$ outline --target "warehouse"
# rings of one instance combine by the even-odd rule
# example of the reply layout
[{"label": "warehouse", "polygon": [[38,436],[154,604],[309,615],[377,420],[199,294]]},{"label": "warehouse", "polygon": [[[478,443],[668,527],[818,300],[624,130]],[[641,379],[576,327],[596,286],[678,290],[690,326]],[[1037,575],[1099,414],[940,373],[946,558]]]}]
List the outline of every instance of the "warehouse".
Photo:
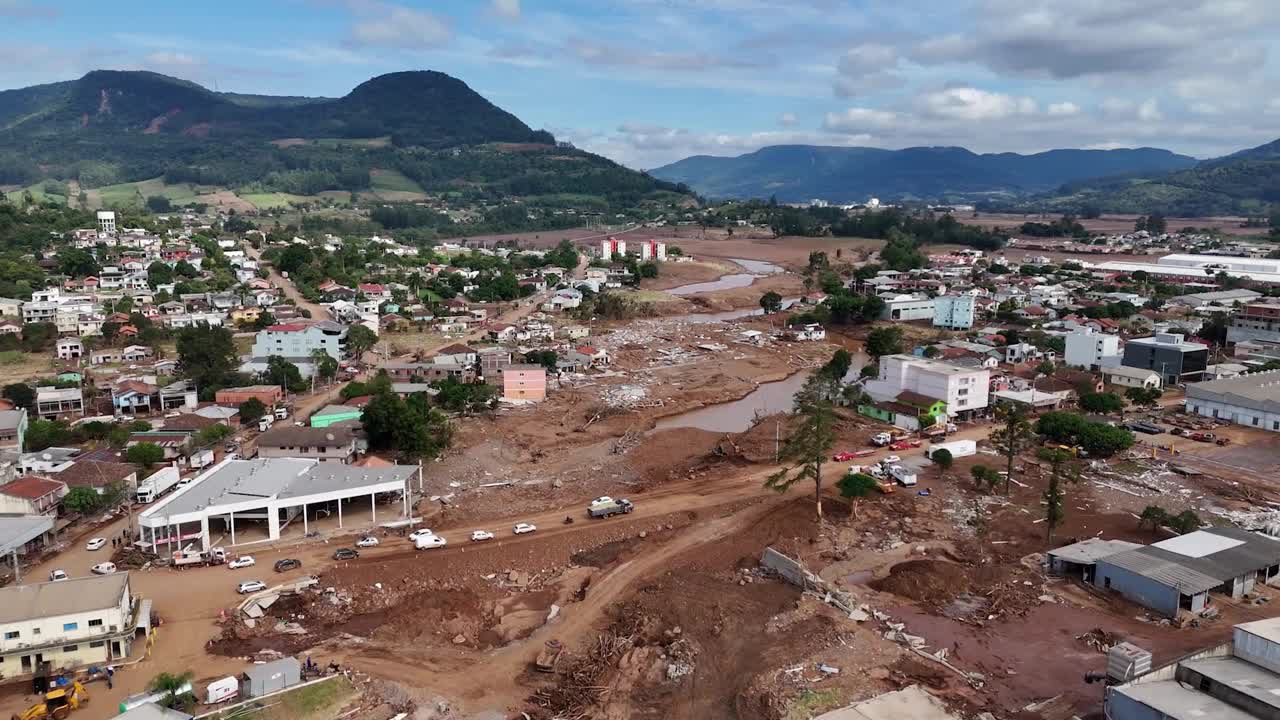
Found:
[{"label": "warehouse", "polygon": [[1121,540],[1104,540],[1096,537],[1052,550],[1047,553],[1050,571],[1054,575],[1078,577],[1087,582],[1093,583],[1097,562],[1101,559],[1127,551],[1141,548],[1139,544]]},{"label": "warehouse", "polygon": [[1252,591],[1256,581],[1269,582],[1280,575],[1280,541],[1265,535],[1231,528],[1212,528],[1175,537],[1152,545],[1124,551],[1097,559],[1093,584],[1098,587],[1116,592],[1130,600],[1169,617],[1175,617],[1181,609],[1199,613],[1210,603],[1209,592],[1213,591],[1237,598]]},{"label": "warehouse", "polygon": [[417,465],[396,465],[380,468],[356,467],[308,459],[286,458],[243,460],[227,458],[195,478],[192,482],[140,514],[141,542],[146,547],[176,550],[190,542],[198,542],[203,551],[213,546],[211,530],[224,533],[229,546],[279,540],[284,527],[301,518],[303,533],[310,532],[310,520],[317,514],[336,515],[338,529],[351,517],[371,526],[377,522],[379,499],[395,502],[393,514],[400,519],[408,516],[410,482],[421,482]]},{"label": "warehouse", "polygon": [[1273,370],[1188,385],[1186,391],[1186,408],[1189,412],[1245,426],[1260,428],[1275,432],[1280,430],[1280,370]]}]

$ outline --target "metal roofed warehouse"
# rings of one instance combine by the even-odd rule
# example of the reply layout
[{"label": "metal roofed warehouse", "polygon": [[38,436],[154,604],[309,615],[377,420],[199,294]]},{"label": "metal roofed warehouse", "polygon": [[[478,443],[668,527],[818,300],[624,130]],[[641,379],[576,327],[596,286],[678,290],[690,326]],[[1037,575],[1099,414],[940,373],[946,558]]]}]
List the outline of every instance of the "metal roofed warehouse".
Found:
[{"label": "metal roofed warehouse", "polygon": [[[191,483],[141,513],[139,519],[144,544],[154,547],[164,545],[176,550],[190,541],[198,541],[203,550],[211,548],[210,520],[225,528],[231,545],[279,539],[283,528],[301,516],[304,532],[309,531],[307,508],[314,505],[328,506],[336,504],[339,528],[343,527],[344,503],[368,498],[369,520],[371,524],[377,520],[377,495],[396,494],[403,502],[402,513],[407,516],[410,483],[419,477],[420,467],[415,465],[396,465],[380,468],[354,467],[297,458],[274,458],[250,460],[226,459],[196,477]],[[248,520],[266,528],[265,538],[260,532],[237,539],[237,523],[243,528]]]},{"label": "metal roofed warehouse", "polygon": [[1186,391],[1186,409],[1190,412],[1242,425],[1261,428],[1271,431],[1280,431],[1280,370],[1272,370],[1218,380],[1187,385]]}]

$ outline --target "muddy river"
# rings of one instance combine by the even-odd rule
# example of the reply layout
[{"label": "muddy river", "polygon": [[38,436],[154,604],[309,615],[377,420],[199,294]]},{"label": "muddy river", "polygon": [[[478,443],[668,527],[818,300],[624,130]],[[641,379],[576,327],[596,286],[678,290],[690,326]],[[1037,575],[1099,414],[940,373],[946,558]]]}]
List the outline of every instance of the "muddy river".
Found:
[{"label": "muddy river", "polygon": [[731,259],[749,272],[725,275],[714,281],[695,283],[676,287],[665,291],[671,294],[680,296],[740,288],[751,285],[755,279],[767,275],[783,272],[783,268],[775,264],[764,261],[744,259]]}]

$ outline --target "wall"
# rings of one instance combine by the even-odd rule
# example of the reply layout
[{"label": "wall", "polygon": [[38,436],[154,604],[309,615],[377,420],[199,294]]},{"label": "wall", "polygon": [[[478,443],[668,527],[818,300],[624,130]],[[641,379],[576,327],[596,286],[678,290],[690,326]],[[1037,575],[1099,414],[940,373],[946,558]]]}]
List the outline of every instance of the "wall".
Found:
[{"label": "wall", "polygon": [[338,447],[319,447],[315,446],[305,447],[269,447],[258,445],[259,456],[263,458],[292,458],[315,459],[327,462],[349,463],[355,455],[354,440],[351,444]]},{"label": "wall", "polygon": [[1178,591],[1132,572],[1109,564],[1105,559],[1098,561],[1094,584],[1101,589],[1114,591],[1135,602],[1169,617],[1176,617],[1179,607],[1179,595]]}]

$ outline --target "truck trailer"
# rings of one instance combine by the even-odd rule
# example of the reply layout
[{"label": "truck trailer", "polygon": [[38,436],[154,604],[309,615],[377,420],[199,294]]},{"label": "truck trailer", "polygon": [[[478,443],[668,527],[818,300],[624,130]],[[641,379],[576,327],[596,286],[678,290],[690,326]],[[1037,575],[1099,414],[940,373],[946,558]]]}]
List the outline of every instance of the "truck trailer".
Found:
[{"label": "truck trailer", "polygon": [[136,495],[136,499],[139,504],[147,504],[152,502],[169,490],[177,485],[181,478],[179,470],[175,467],[166,467],[148,477],[138,484]]},{"label": "truck trailer", "polygon": [[606,503],[596,503],[589,506],[587,512],[588,516],[592,518],[606,518],[618,514],[627,514],[633,511],[634,506],[628,499],[616,499]]},{"label": "truck trailer", "polygon": [[975,455],[977,451],[977,443],[973,440],[955,440],[955,441],[936,443],[931,443],[925,452],[926,457],[932,459],[934,453],[944,449],[950,452],[952,458],[958,458],[968,456]]}]

